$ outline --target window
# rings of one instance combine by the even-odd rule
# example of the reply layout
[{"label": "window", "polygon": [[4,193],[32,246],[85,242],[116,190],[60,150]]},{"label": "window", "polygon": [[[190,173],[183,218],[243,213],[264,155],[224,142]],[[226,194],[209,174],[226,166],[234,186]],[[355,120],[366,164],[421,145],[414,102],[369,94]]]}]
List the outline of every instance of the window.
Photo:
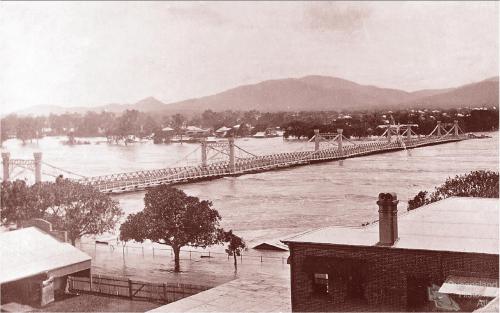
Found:
[{"label": "window", "polygon": [[313,290],[315,294],[322,295],[327,295],[328,293],[328,284],[329,280],[328,278],[328,274],[315,273],[313,277]]}]

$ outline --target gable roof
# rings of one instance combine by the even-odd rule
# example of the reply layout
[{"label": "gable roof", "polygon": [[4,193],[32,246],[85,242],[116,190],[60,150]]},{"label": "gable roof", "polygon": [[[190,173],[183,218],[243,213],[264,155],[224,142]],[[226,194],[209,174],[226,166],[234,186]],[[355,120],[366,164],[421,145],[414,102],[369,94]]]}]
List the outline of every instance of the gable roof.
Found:
[{"label": "gable roof", "polygon": [[44,273],[52,274],[56,276],[72,273],[64,270],[70,266],[74,272],[90,268],[91,257],[78,249],[67,243],[63,243],[35,227],[29,227],[22,229],[0,233],[0,284],[9,282],[33,276]]}]

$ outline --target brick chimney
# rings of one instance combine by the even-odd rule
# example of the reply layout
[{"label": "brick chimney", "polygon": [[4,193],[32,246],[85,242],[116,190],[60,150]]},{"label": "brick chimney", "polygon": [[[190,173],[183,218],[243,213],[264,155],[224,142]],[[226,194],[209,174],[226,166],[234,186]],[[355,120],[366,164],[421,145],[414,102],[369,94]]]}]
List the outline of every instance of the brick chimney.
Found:
[{"label": "brick chimney", "polygon": [[398,202],[396,193],[380,193],[377,203],[379,207],[379,241],[377,245],[386,246],[392,246],[398,239],[397,211],[397,206]]}]

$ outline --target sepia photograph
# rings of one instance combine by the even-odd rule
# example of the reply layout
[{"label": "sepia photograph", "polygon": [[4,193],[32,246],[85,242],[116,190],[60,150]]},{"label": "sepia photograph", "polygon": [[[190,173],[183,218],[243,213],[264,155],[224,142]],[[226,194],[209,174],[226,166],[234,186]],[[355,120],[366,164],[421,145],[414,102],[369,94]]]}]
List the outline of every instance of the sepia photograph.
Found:
[{"label": "sepia photograph", "polygon": [[499,1],[1,1],[0,6],[0,132],[1,136],[0,263],[0,312],[499,312],[499,54]]}]

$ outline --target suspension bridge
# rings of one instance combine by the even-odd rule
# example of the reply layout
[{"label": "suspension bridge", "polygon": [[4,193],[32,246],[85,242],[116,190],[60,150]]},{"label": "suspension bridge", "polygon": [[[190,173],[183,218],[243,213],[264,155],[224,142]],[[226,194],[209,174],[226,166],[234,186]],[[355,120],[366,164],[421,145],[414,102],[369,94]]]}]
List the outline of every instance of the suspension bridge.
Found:
[{"label": "suspension bridge", "polygon": [[342,129],[337,129],[337,133],[320,133],[318,129],[308,143],[314,143],[314,150],[301,151],[263,155],[256,155],[236,145],[232,137],[223,142],[210,143],[203,139],[201,145],[183,159],[201,151],[201,159],[193,165],[120,173],[107,175],[88,177],[51,165],[42,161],[42,156],[40,152],[34,153],[34,160],[28,160],[10,159],[9,152],[2,153],[3,171],[3,179],[8,181],[14,166],[35,172],[35,182],[40,182],[42,178],[42,164],[53,172],[43,171],[45,175],[56,177],[62,173],[69,174],[72,179],[80,183],[92,185],[101,192],[116,193],[138,191],[162,184],[179,184],[268,171],[321,162],[332,161],[368,155],[460,141],[473,138],[464,134],[457,122],[447,124],[439,122],[431,133],[425,136],[417,135],[411,128],[418,126],[413,124],[395,125],[381,125],[385,130],[383,134],[377,141],[357,143],[344,136]]}]

